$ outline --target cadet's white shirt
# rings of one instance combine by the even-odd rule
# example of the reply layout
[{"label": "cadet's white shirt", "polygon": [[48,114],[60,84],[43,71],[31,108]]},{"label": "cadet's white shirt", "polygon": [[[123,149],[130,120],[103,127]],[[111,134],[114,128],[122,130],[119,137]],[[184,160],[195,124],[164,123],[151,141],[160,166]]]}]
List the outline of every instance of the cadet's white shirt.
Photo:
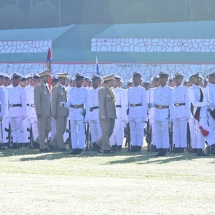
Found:
[{"label": "cadet's white shirt", "polygon": [[[200,112],[200,117],[202,117],[206,118],[207,116],[207,103],[206,98],[204,94],[204,90],[198,86],[197,86],[193,84],[191,88],[189,90],[189,98],[191,103],[193,104],[194,108],[194,114],[196,110],[199,107],[201,107]],[[202,90],[203,96],[203,100],[204,101],[200,102],[200,89]]]},{"label": "cadet's white shirt", "polygon": [[117,107],[116,108],[116,113],[117,119],[121,119],[122,121],[126,121],[127,107],[126,102],[127,104],[127,101],[126,94],[122,88],[116,87],[118,88],[114,88],[113,90],[115,97],[116,100],[115,105],[118,106],[116,105],[121,105],[121,108]]},{"label": "cadet's white shirt", "polygon": [[26,92],[26,104],[29,104],[29,106],[27,106],[27,116],[30,117],[37,117],[36,114],[35,107],[31,107],[31,105],[34,105],[34,86],[29,85],[29,86],[25,88]]},{"label": "cadet's white shirt", "polygon": [[[88,120],[89,118],[89,99],[88,90],[87,90],[82,87],[79,88],[75,87],[76,88],[72,88],[69,92],[68,99],[68,103],[67,101],[66,107],[70,107],[72,105],[79,105],[84,104],[86,112],[85,120]],[[81,108],[70,108],[69,112],[69,116],[68,118],[72,120],[83,120],[83,109]]]},{"label": "cadet's white shirt", "polygon": [[[129,111],[129,117],[128,115],[129,120],[139,118],[145,118],[142,120],[146,120],[147,116],[147,98],[146,91],[143,87],[139,86],[135,87],[136,86],[129,88],[127,92],[128,105]],[[142,104],[142,106],[133,107],[129,106],[132,104]]]},{"label": "cadet's white shirt", "polygon": [[[89,90],[89,108],[90,108],[94,107],[99,106],[98,97],[98,92],[100,88],[98,87],[99,88]],[[89,120],[99,120],[99,108],[97,109],[92,110],[94,111],[89,111]]]},{"label": "cadet's white shirt", "polygon": [[206,101],[207,99],[208,105],[209,105],[211,110],[214,110],[215,106],[215,85],[211,83],[209,83],[206,88],[205,91]]},{"label": "cadet's white shirt", "polygon": [[174,104],[178,103],[185,103],[185,105],[180,106],[176,106],[174,105],[174,119],[187,119],[187,121],[190,117],[190,104],[189,100],[188,91],[186,87],[181,85],[180,86],[176,86],[173,88],[174,96]]},{"label": "cadet's white shirt", "polygon": [[[12,87],[8,88],[8,117],[25,117],[27,116],[26,103],[26,95],[25,91],[22,87],[18,86],[16,87],[10,86]],[[10,104],[20,104],[23,106],[21,107],[9,107]]]},{"label": "cadet's white shirt", "polygon": [[170,106],[168,107],[170,108],[166,108],[160,109],[155,107],[154,118],[155,120],[160,121],[165,121],[169,118],[171,120],[173,120],[174,116],[174,109],[173,104],[174,100],[173,91],[170,87],[166,86],[162,87],[161,86],[157,88],[156,88],[154,92],[154,105]]}]

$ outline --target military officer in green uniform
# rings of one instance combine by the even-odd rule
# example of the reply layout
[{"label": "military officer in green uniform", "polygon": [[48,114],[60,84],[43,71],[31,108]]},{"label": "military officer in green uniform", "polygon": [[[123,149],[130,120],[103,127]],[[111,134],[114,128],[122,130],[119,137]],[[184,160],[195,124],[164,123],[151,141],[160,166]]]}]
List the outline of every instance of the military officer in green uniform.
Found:
[{"label": "military officer in green uniform", "polygon": [[45,140],[47,137],[51,129],[51,104],[49,90],[46,84],[47,84],[50,76],[50,72],[49,70],[45,70],[44,72],[39,73],[41,80],[39,84],[35,87],[34,92],[34,101],[37,118],[38,124],[39,137],[40,151],[43,152],[48,152],[48,144],[45,144]]}]

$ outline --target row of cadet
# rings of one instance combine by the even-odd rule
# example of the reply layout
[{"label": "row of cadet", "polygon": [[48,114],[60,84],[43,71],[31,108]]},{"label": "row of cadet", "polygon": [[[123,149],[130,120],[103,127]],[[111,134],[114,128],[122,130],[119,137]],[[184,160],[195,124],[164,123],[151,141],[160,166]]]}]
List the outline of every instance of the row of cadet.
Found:
[{"label": "row of cadet", "polygon": [[[122,78],[117,75],[109,75],[102,78],[94,73],[91,80],[78,72],[73,79],[69,79],[67,73],[58,73],[58,77],[53,77],[51,91],[47,86],[51,73],[47,70],[39,74],[35,74],[24,77],[17,73],[13,73],[11,77],[5,74],[0,74],[1,128],[0,140],[2,149],[6,146],[14,148],[19,148],[25,146],[39,146],[41,152],[46,152],[50,149],[61,151],[66,151],[65,142],[69,140],[71,144],[71,154],[80,154],[85,148],[108,153],[122,149],[124,139],[126,135],[130,151],[135,152],[140,151],[144,143],[144,131],[150,150],[158,151],[154,156],[166,156],[167,150],[172,146],[174,152],[181,153],[189,146],[189,151],[201,156],[215,153],[215,72],[210,72],[207,76],[207,84],[199,73],[192,74],[187,81],[183,81],[183,74],[176,73],[171,80],[166,72],[161,72],[151,78],[151,82],[142,82],[140,74],[135,72],[126,89],[122,89]],[[108,107],[109,100],[115,105]],[[207,146],[206,154],[204,150],[206,142]],[[102,96],[102,90],[107,93]],[[113,112],[113,114],[109,116],[109,112]]]}]

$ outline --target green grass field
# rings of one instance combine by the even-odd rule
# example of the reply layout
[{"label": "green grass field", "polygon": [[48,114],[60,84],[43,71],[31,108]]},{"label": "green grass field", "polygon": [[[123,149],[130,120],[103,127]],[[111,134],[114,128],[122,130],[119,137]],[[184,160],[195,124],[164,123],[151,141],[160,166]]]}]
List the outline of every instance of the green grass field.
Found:
[{"label": "green grass field", "polygon": [[41,154],[34,150],[24,149],[0,151],[0,214],[39,214],[105,214],[187,214],[215,214],[215,156],[211,157],[203,158],[196,157],[195,154],[175,154],[169,153],[167,157],[161,158],[154,158],[152,153],[147,153],[145,147],[142,152],[133,154],[127,153],[126,149],[112,156],[100,155],[94,152],[84,152],[82,155],[73,157],[61,152]]}]

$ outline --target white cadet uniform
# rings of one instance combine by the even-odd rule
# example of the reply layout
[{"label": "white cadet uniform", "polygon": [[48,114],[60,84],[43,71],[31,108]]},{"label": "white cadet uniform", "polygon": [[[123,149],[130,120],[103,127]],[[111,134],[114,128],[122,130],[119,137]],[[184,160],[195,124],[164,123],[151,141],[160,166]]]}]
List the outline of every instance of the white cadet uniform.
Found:
[{"label": "white cadet uniform", "polygon": [[211,83],[208,83],[208,84],[205,90],[205,95],[207,100],[208,106],[209,104],[208,116],[209,126],[212,132],[215,133],[215,118],[211,115],[215,116],[215,85]]},{"label": "white cadet uniform", "polygon": [[27,115],[26,106],[26,95],[25,90],[21,87],[19,86],[15,87],[11,86],[8,90],[8,104],[9,108],[8,113],[9,122],[11,126],[11,130],[13,138],[13,143],[22,143],[23,139],[23,130],[22,132],[23,124],[23,119],[25,119]]},{"label": "white cadet uniform", "polygon": [[0,125],[0,146],[3,142],[3,136],[2,127],[2,123],[3,117],[5,113],[5,101],[6,103],[5,97],[5,93],[2,87],[0,87],[0,122],[1,120]]},{"label": "white cadet uniform", "polygon": [[[69,92],[68,101],[66,104],[67,109],[68,108],[70,107],[68,120],[69,119],[70,120],[71,130],[71,135],[72,141],[71,139],[72,145],[72,149],[84,149],[85,145],[85,130],[84,121],[88,121],[89,117],[89,98],[88,91],[82,87],[79,88],[75,87],[76,88],[72,88]],[[86,114],[85,119],[83,114],[83,112],[84,114],[84,109],[86,110]]]},{"label": "white cadet uniform", "polygon": [[[191,139],[191,143],[192,149],[201,149],[205,148],[205,141],[206,139],[209,145],[215,144],[214,143],[214,138],[215,140],[214,134],[210,129],[208,126],[207,121],[207,102],[206,98],[204,94],[204,89],[200,88],[200,87],[193,84],[191,88],[189,90],[189,96],[191,103],[191,107],[193,104],[193,109],[194,117],[192,113],[190,120],[189,120]],[[205,130],[209,131],[209,133],[206,138],[203,135],[200,129],[200,127],[204,128]],[[198,110],[199,108],[200,110],[199,114],[197,114]]]},{"label": "white cadet uniform", "polygon": [[98,89],[93,89],[89,90],[89,123],[91,135],[91,141],[92,143],[97,141],[102,135],[101,127],[99,119],[99,109],[98,96],[98,92],[100,88],[96,88]]},{"label": "white cadet uniform", "polygon": [[173,99],[173,91],[170,87],[166,86],[162,87],[161,86],[157,88],[156,87],[154,94],[154,104],[155,108],[154,115],[155,124],[156,140],[156,148],[159,149],[165,149],[169,148],[169,133],[168,126],[169,120],[173,121],[174,114]]},{"label": "white cadet uniform", "polygon": [[144,124],[146,120],[147,116],[147,98],[146,91],[143,87],[139,86],[135,86],[128,89],[127,94],[129,112],[128,119],[130,125],[131,145],[134,146],[142,146],[144,142],[143,140],[144,136]]},{"label": "white cadet uniform", "polygon": [[7,144],[9,141],[9,126],[8,111],[8,89],[12,86],[5,87],[4,85],[3,88],[5,95],[5,111],[2,122],[2,129],[3,141],[2,139],[3,144]]},{"label": "white cadet uniform", "polygon": [[[149,124],[151,129],[151,144],[155,146],[156,146],[156,135],[155,131],[154,116],[155,107],[150,107],[149,110],[148,116],[149,120]],[[156,88],[150,88],[147,92],[147,103],[150,104],[154,103],[154,92]]]},{"label": "white cadet uniform", "polygon": [[25,90],[26,96],[26,101],[27,109],[26,107],[27,112],[27,116],[26,119],[23,120],[23,142],[25,143],[29,143],[30,141],[30,131],[29,133],[30,125],[30,121],[29,116],[30,118],[29,107],[28,109],[29,103],[27,101],[28,95],[29,97],[28,92],[29,88],[33,87],[29,85],[24,88],[23,89]]},{"label": "white cadet uniform", "polygon": [[35,141],[36,139],[39,135],[38,130],[37,117],[35,109],[34,98],[34,86],[30,86],[30,84],[26,89],[26,97],[27,109],[27,113],[30,124],[29,128],[30,127],[32,128],[33,140]]},{"label": "white cadet uniform", "polygon": [[115,88],[113,90],[115,97],[116,103],[115,101],[116,107],[116,114],[117,118],[115,119],[115,123],[113,132],[110,138],[110,145],[113,146],[113,145],[122,146],[124,137],[124,128],[126,123],[127,107],[127,102],[126,91],[119,87]]},{"label": "white cadet uniform", "polygon": [[175,145],[175,148],[185,148],[187,145],[187,122],[190,118],[190,104],[187,87],[180,85],[181,86],[176,86],[173,88],[174,96],[174,110],[173,133],[173,141]]}]

